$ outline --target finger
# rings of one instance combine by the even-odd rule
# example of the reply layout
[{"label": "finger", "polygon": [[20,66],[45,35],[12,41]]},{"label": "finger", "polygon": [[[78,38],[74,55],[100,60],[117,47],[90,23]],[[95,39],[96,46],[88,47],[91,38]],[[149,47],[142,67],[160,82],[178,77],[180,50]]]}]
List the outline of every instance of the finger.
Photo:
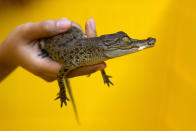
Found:
[{"label": "finger", "polygon": [[95,23],[94,19],[88,19],[85,26],[86,33],[88,37],[96,37],[97,36]]},{"label": "finger", "polygon": [[[72,26],[79,28],[81,30],[82,30],[81,26],[73,21],[72,22]],[[64,17],[61,19],[65,20],[69,20],[67,18]]]},{"label": "finger", "polygon": [[[62,65],[61,64],[54,61],[47,57],[43,58],[37,55],[40,53],[41,53],[37,43],[35,42],[36,43],[31,45],[34,45],[28,48],[22,49],[22,47],[19,51],[22,59],[20,60],[19,61],[20,65],[26,69],[30,71],[36,75],[40,76],[44,76],[53,77],[55,79],[58,73],[61,68]],[[29,55],[24,55],[24,54],[28,54]]]},{"label": "finger", "polygon": [[87,75],[93,73],[97,71],[105,68],[106,66],[106,64],[104,62],[99,64],[87,66],[77,68],[77,69],[71,71],[67,76],[69,78],[78,76]]},{"label": "finger", "polygon": [[[57,79],[57,75],[59,71],[61,68],[61,64],[58,63],[47,58],[43,58],[45,59],[40,61],[37,60],[37,63],[34,63],[37,65],[32,65],[32,73],[33,73],[38,76],[42,77],[44,79],[49,82],[52,81],[56,80]],[[39,63],[39,65],[36,64]]]},{"label": "finger", "polygon": [[62,19],[58,20],[46,20],[41,22],[27,23],[22,25],[18,27],[18,30],[22,37],[30,41],[41,38],[45,37],[49,37],[60,33],[68,31],[71,27],[72,23],[70,20],[66,19]]},{"label": "finger", "polygon": [[60,70],[62,66],[61,64],[56,62],[57,61],[54,61],[49,58],[45,58],[43,59],[42,57],[42,60],[38,61],[40,65],[39,64],[38,70],[39,68],[40,72],[42,72],[43,75],[50,77],[56,78],[58,73],[59,73],[59,69]]},{"label": "finger", "polygon": [[37,63],[33,63],[32,65],[25,67],[27,69],[33,73],[34,74],[41,77],[42,78],[49,82],[53,81],[57,79],[57,75],[59,71],[61,68],[61,64],[58,63],[54,61],[48,59],[44,60],[43,60],[39,62],[37,61],[39,64],[38,66]]},{"label": "finger", "polygon": [[74,22],[72,22],[72,26],[79,28],[81,30],[82,30],[81,26],[78,24]]},{"label": "finger", "polygon": [[45,81],[50,82],[57,80],[57,77],[53,77],[52,75],[52,77],[47,75],[43,75],[43,74],[38,77],[40,77],[45,80]]}]

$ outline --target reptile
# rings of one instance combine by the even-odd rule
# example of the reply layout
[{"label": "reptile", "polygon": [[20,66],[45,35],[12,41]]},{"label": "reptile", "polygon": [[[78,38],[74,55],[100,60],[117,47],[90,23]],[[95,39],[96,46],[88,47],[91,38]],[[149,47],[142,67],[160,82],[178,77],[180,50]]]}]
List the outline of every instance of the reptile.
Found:
[{"label": "reptile", "polygon": [[[156,39],[150,37],[146,39],[140,40],[133,39],[128,36],[125,32],[121,31],[116,33],[103,35],[98,37],[87,38],[87,37],[80,29],[76,27],[72,27],[69,31],[47,38],[40,39],[39,46],[42,52],[41,52],[40,56],[44,57],[48,56],[53,60],[58,62],[62,64],[62,66],[57,76],[57,79],[60,90],[56,99],[54,100],[60,99],[61,106],[62,108],[63,104],[67,105],[67,100],[69,100],[66,94],[66,91],[65,84],[66,86],[77,118],[78,115],[69,82],[69,79],[65,77],[70,71],[76,68],[83,66],[97,64],[106,60],[121,56],[132,53],[151,47],[155,46]],[[114,84],[108,79],[112,76],[107,75],[104,69],[101,72],[104,82],[109,86]]]}]

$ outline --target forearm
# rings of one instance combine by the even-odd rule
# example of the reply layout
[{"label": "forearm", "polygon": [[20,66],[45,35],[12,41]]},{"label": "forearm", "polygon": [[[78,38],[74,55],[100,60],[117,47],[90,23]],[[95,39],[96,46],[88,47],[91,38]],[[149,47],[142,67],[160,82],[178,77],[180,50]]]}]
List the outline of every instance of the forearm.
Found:
[{"label": "forearm", "polygon": [[[13,70],[17,68],[17,66],[11,63],[9,57],[7,57],[12,55],[10,54],[8,54],[4,48],[7,47],[3,44],[0,44],[0,82],[10,74]],[[14,57],[13,55],[12,57]]]}]

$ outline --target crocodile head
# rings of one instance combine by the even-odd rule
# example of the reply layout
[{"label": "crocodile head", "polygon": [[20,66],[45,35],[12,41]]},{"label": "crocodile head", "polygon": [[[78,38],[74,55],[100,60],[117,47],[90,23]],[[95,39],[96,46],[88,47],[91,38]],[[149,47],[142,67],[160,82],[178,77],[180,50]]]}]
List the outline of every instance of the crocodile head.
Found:
[{"label": "crocodile head", "polygon": [[156,41],[156,39],[154,38],[150,38],[142,40],[138,40],[130,38],[127,34],[121,31],[114,34],[104,35],[100,36],[101,40],[103,43],[103,45],[104,55],[108,57],[108,58],[112,58],[116,57],[121,56],[135,52],[151,47],[153,47]]}]

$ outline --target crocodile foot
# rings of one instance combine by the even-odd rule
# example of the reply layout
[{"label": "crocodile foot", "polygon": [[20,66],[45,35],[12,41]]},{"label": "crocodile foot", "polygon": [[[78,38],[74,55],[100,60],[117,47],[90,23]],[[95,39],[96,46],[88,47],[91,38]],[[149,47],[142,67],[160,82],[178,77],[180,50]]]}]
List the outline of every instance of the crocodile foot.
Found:
[{"label": "crocodile foot", "polygon": [[66,94],[64,90],[60,90],[60,91],[57,95],[59,96],[54,99],[56,100],[60,99],[61,105],[62,108],[63,104],[67,105],[67,101],[69,101],[68,96],[67,98]]},{"label": "crocodile foot", "polygon": [[113,76],[106,75],[106,73],[104,69],[100,71],[102,72],[101,73],[104,81],[104,85],[106,83],[109,87],[111,83],[112,86],[114,84],[108,79],[112,77]]},{"label": "crocodile foot", "polygon": [[109,87],[111,83],[112,86],[114,84],[108,79],[112,77],[112,76],[105,75],[103,78],[104,80],[104,85],[106,83]]}]

